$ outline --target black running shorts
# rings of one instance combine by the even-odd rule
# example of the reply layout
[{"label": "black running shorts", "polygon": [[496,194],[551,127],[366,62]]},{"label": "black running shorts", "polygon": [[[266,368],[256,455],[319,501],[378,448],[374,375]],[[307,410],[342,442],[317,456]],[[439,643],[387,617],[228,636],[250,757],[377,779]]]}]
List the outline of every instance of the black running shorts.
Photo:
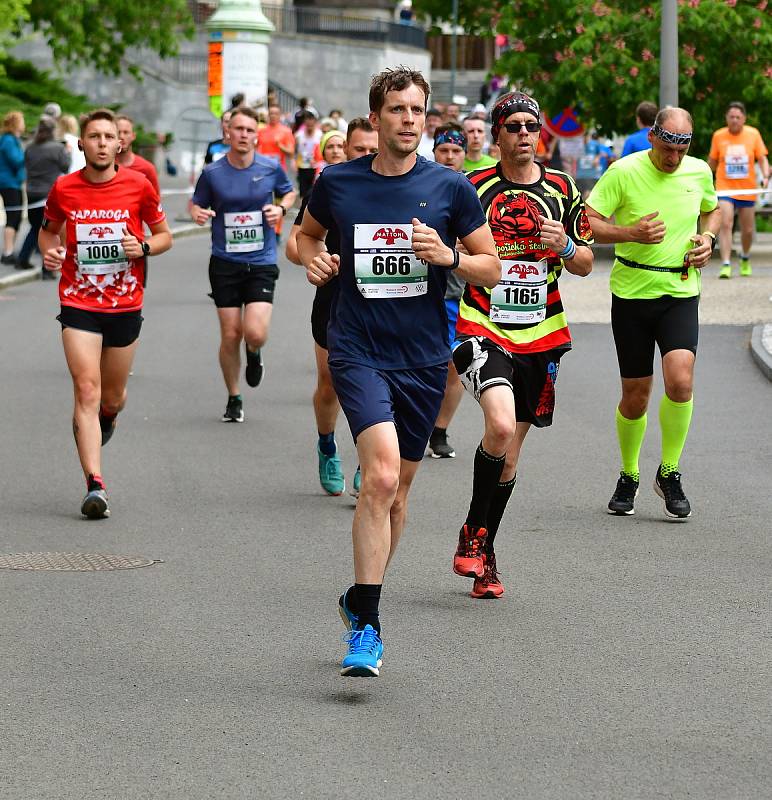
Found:
[{"label": "black running shorts", "polygon": [[500,385],[508,386],[513,392],[515,400],[515,414],[517,422],[528,422],[537,427],[546,427],[552,425],[555,402],[555,385],[557,380],[560,358],[566,350],[553,350],[528,354],[519,354],[508,352],[486,337],[477,336],[462,339],[453,351],[453,362],[464,386],[479,402],[482,395],[489,388]]},{"label": "black running shorts", "polygon": [[68,306],[62,306],[60,314],[55,318],[60,322],[62,329],[70,328],[102,335],[102,348],[115,347],[125,347],[133,343],[139,336],[143,319],[140,311],[109,313],[84,310]]},{"label": "black running shorts", "polygon": [[328,349],[327,338],[327,330],[333,301],[338,291],[339,284],[337,277],[316,289],[312,308],[311,319],[312,335],[315,342],[323,349]]},{"label": "black running shorts", "polygon": [[239,307],[254,302],[262,302],[273,303],[275,286],[279,276],[279,271],[277,265],[253,265],[228,261],[212,256],[209,265],[209,276],[213,299],[218,308]]},{"label": "black running shorts", "polygon": [[653,299],[625,299],[612,295],[611,320],[621,378],[641,378],[653,375],[655,343],[659,348],[661,356],[673,350],[688,350],[696,355],[698,343],[698,313],[699,297],[677,298],[669,296]]}]

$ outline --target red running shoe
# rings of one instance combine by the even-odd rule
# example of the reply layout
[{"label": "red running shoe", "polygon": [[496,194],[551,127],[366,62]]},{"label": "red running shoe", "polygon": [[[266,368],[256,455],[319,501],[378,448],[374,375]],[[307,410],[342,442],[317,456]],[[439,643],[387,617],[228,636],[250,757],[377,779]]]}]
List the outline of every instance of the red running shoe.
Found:
[{"label": "red running shoe", "polygon": [[483,556],[484,570],[482,577],[475,579],[471,593],[471,597],[476,598],[499,598],[504,592],[504,588],[498,577],[498,573],[496,569],[496,560],[494,552]]},{"label": "red running shoe", "polygon": [[483,549],[487,535],[487,530],[482,527],[478,528],[464,524],[459,534],[458,547],[453,559],[453,569],[455,573],[465,577],[482,578],[484,569],[483,558]]}]

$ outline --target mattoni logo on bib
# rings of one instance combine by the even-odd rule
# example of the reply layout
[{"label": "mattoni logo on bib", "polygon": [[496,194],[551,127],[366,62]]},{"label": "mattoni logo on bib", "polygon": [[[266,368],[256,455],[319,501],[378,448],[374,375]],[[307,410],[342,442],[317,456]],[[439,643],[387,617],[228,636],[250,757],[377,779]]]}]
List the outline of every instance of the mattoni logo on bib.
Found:
[{"label": "mattoni logo on bib", "polygon": [[99,239],[103,239],[104,237],[113,233],[112,229],[108,227],[97,226],[90,229],[88,235],[97,237]]},{"label": "mattoni logo on bib", "polygon": [[234,222],[238,224],[246,223],[253,221],[253,216],[250,214],[239,214],[234,216]]},{"label": "mattoni logo on bib", "polygon": [[529,275],[539,275],[539,270],[537,266],[523,263],[521,262],[515,262],[509,269],[507,275],[517,274],[519,278],[524,279]]},{"label": "mattoni logo on bib", "polygon": [[393,245],[397,239],[408,241],[408,237],[404,231],[400,229],[396,229],[389,227],[379,228],[373,236],[373,241],[384,240],[387,245]]}]

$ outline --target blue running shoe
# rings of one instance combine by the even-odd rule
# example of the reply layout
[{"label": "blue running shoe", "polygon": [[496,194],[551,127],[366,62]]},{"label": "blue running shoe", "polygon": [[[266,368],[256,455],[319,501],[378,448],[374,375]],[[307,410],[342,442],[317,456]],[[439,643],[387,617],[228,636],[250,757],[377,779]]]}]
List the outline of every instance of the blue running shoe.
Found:
[{"label": "blue running shoe", "polygon": [[321,485],[325,492],[333,496],[340,496],[345,490],[345,479],[342,470],[340,460],[337,453],[331,456],[325,455],[317,445],[319,473],[319,477]]},{"label": "blue running shoe", "polygon": [[356,627],[357,621],[357,617],[351,610],[346,601],[348,590],[339,597],[338,606],[339,613],[344,624],[349,631]]},{"label": "blue running shoe", "polygon": [[361,488],[361,467],[358,465],[357,469],[354,476],[352,483],[352,488],[350,492],[351,496],[358,500]]},{"label": "blue running shoe", "polygon": [[341,676],[358,677],[379,677],[379,669],[382,664],[383,644],[379,634],[373,627],[368,624],[361,630],[353,630],[344,635],[344,641],[348,642],[348,653],[341,663]]}]

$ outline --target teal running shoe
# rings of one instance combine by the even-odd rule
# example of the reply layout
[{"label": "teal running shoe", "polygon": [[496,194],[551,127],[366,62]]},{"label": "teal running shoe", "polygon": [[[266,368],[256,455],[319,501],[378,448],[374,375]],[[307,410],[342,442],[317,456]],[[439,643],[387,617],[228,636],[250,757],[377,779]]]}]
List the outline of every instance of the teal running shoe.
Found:
[{"label": "teal running shoe", "polygon": [[353,630],[344,635],[344,641],[348,642],[348,652],[341,665],[341,675],[351,677],[379,677],[379,669],[382,665],[383,645],[380,635],[373,627],[368,624],[361,630]]},{"label": "teal running shoe", "polygon": [[325,455],[317,445],[319,473],[319,477],[321,485],[324,491],[330,495],[334,496],[338,496],[344,493],[345,489],[345,479],[342,470],[341,463],[336,451],[335,455],[329,456]]},{"label": "teal running shoe", "polygon": [[351,496],[358,500],[361,488],[361,467],[358,465],[357,469],[354,476],[352,483],[352,488],[350,492]]},{"label": "teal running shoe", "polygon": [[348,590],[340,596],[338,603],[338,611],[345,626],[349,631],[356,627],[357,623],[357,617],[349,607],[347,601]]}]

